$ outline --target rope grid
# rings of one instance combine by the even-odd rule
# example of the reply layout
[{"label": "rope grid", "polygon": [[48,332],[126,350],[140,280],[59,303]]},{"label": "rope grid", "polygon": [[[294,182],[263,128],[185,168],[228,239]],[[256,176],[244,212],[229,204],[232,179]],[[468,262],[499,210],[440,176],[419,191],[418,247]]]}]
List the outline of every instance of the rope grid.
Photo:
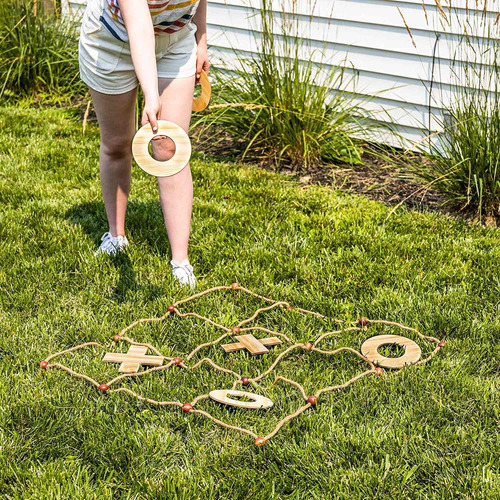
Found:
[{"label": "rope grid", "polygon": [[[275,436],[284,425],[317,404],[321,395],[346,388],[358,380],[368,375],[381,376],[384,372],[383,368],[377,366],[357,350],[349,347],[342,347],[332,350],[322,350],[317,347],[320,342],[334,335],[349,331],[365,331],[370,323],[396,327],[414,333],[421,339],[435,343],[436,347],[428,356],[413,364],[422,365],[431,360],[446,343],[434,337],[424,335],[416,329],[391,321],[381,320],[372,320],[362,317],[355,322],[348,322],[338,319],[333,319],[316,312],[293,306],[288,302],[278,301],[260,295],[236,283],[229,286],[219,286],[211,288],[169,305],[165,314],[160,317],[139,319],[121,330],[121,332],[113,337],[114,342],[125,341],[131,345],[146,347],[157,355],[162,357],[168,362],[164,365],[158,366],[133,373],[125,373],[115,377],[106,383],[101,383],[62,364],[49,362],[55,358],[88,347],[96,347],[105,350],[105,346],[97,342],[87,342],[52,354],[39,364],[42,369],[58,368],[74,377],[83,379],[95,386],[103,393],[125,393],[143,402],[158,406],[176,406],[186,413],[201,415],[221,426],[251,436],[256,446],[261,446]],[[264,437],[260,437],[251,430],[229,424],[216,418],[207,412],[194,407],[201,401],[209,399],[209,394],[199,395],[189,403],[182,403],[178,401],[159,401],[142,396],[125,387],[111,389],[111,386],[126,378],[139,377],[155,372],[167,370],[174,366],[189,370],[195,370],[206,364],[217,370],[236,377],[231,390],[235,390],[239,385],[256,387],[258,383],[272,372],[288,354],[298,349],[317,353],[328,356],[333,356],[342,352],[350,352],[369,365],[367,370],[353,377],[344,383],[320,389],[312,395],[308,395],[302,385],[297,382],[281,376],[275,376],[274,385],[282,382],[297,388],[305,404],[279,421],[274,429]],[[165,321],[173,313],[181,318],[193,317],[206,322],[226,332],[215,340],[198,345],[186,357],[187,364],[202,349],[218,344],[228,337],[241,332],[260,331],[280,337],[291,345],[280,353],[268,369],[253,378],[241,375],[232,370],[219,366],[212,360],[206,357],[189,366],[183,362],[182,358],[163,356],[160,351],[150,344],[136,342],[124,334],[139,324]],[[250,317],[242,321],[232,328],[227,327],[194,312],[181,313],[177,307],[218,290],[240,290],[271,305],[257,309]],[[312,342],[293,343],[287,335],[257,326],[242,328],[262,313],[280,307],[322,319],[326,319],[349,327],[325,333]]]}]

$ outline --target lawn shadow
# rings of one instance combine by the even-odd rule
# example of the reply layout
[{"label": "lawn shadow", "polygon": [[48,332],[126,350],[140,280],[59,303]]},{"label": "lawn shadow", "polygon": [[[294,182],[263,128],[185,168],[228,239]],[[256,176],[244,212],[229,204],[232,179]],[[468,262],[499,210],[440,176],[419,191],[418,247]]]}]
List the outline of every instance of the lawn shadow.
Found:
[{"label": "lawn shadow", "polygon": [[[155,252],[166,256],[169,250],[160,206],[158,202],[142,202],[130,201],[127,208],[127,234],[135,236],[139,240],[152,246]],[[75,205],[65,212],[66,219],[81,227],[94,243],[97,250],[102,236],[107,229],[107,220],[103,201],[94,201]],[[112,263],[119,272],[119,280],[112,294],[112,298],[120,303],[127,301],[127,295],[129,291],[147,290],[150,297],[157,298],[164,295],[163,289],[150,283],[138,284],[136,280],[136,274],[129,256],[127,252],[118,253],[115,257],[109,257]]]}]

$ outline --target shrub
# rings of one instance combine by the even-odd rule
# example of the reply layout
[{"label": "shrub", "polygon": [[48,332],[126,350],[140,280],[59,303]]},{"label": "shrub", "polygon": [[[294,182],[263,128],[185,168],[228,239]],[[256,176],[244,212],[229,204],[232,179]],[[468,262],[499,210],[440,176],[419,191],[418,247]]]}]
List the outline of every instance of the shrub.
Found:
[{"label": "shrub", "polygon": [[[337,160],[353,163],[359,163],[362,151],[360,142],[352,137],[364,128],[359,120],[362,114],[351,95],[341,90],[341,86],[353,82],[342,67],[326,65],[325,53],[312,47],[312,41],[300,35],[299,17],[296,12],[296,2],[290,1],[285,4],[293,11],[285,14],[285,8],[279,16],[273,11],[271,0],[261,0],[260,14],[261,26],[253,32],[259,51],[245,58],[233,47],[237,65],[228,77],[228,71],[214,70],[215,87],[220,89],[218,96],[205,116],[203,122],[207,127],[215,123],[221,125],[233,140],[242,144],[240,151],[242,158],[249,156],[271,162],[278,168],[283,162],[297,169],[306,169],[317,162],[329,162]],[[279,28],[279,17],[282,22]]]},{"label": "shrub", "polygon": [[77,34],[71,21],[61,17],[56,9],[45,10],[39,6],[35,11],[32,0],[1,0],[0,7],[0,97],[9,97],[16,98],[32,94],[40,91],[61,94],[67,93],[71,95],[84,92],[85,87],[79,79]]}]

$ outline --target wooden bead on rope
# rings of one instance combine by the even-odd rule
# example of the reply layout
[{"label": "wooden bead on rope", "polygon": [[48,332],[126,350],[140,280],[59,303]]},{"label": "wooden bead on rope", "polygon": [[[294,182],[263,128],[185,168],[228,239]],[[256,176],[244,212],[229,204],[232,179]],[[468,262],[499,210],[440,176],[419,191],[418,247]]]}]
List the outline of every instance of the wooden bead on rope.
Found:
[{"label": "wooden bead on rope", "polygon": [[106,393],[107,392],[109,388],[107,384],[100,384],[99,386],[99,390],[104,393]]},{"label": "wooden bead on rope", "polygon": [[171,313],[175,312],[175,306],[171,304],[171,306],[170,304],[167,308],[167,311]]},{"label": "wooden bead on rope", "polygon": [[120,336],[116,334],[116,335],[113,336],[113,340],[116,342],[120,340]]},{"label": "wooden bead on rope", "polygon": [[174,363],[178,366],[182,363],[182,359],[179,357],[175,357],[173,360]]},{"label": "wooden bead on rope", "polygon": [[235,282],[236,283],[232,283],[231,288],[234,290],[236,290],[240,288],[241,286],[240,284]]},{"label": "wooden bead on rope", "polygon": [[192,111],[197,112],[204,110],[208,106],[211,96],[211,87],[210,82],[206,73],[204,70],[201,70],[199,82],[198,82],[201,86],[201,95],[197,98],[193,100]]},{"label": "wooden bead on rope", "polygon": [[234,326],[231,331],[233,332],[231,333],[236,333],[236,334],[240,333],[240,327],[238,326]]},{"label": "wooden bead on rope", "polygon": [[45,361],[41,361],[39,365],[41,369],[45,370],[47,368],[48,364],[48,362],[44,360]]},{"label": "wooden bead on rope", "polygon": [[313,344],[310,342],[305,342],[303,346],[306,351],[310,351],[313,347]]},{"label": "wooden bead on rope", "polygon": [[358,319],[358,323],[362,326],[365,327],[368,323],[368,319],[365,317],[361,317]]},{"label": "wooden bead on rope", "polygon": [[444,347],[446,344],[446,342],[444,341],[440,341],[438,344],[439,347]]},{"label": "wooden bead on rope", "polygon": [[241,381],[242,385],[247,386],[250,384],[250,380],[249,377],[245,376],[244,375],[241,379]]},{"label": "wooden bead on rope", "polygon": [[263,437],[257,437],[254,442],[255,445],[259,447],[263,446],[265,443],[266,442]]},{"label": "wooden bead on rope", "polygon": [[314,395],[312,395],[308,397],[307,402],[313,406],[315,406],[318,402],[318,397]]},{"label": "wooden bead on rope", "polygon": [[191,404],[189,403],[185,403],[184,405],[183,403],[182,409],[185,413],[189,413],[193,408]]},{"label": "wooden bead on rope", "polygon": [[[188,164],[191,154],[191,143],[189,138],[185,131],[175,123],[165,120],[158,120],[158,131],[154,134],[149,123],[140,128],[135,135],[132,144],[132,152],[135,160],[139,167],[147,173],[157,177],[163,177],[175,175],[179,172]],[[151,139],[159,135],[163,135],[168,137],[175,143],[175,153],[169,160],[163,161],[154,160],[149,153],[148,147]]]},{"label": "wooden bead on rope", "polygon": [[375,375],[379,377],[383,375],[384,371],[384,369],[380,367],[377,367],[375,370]]}]

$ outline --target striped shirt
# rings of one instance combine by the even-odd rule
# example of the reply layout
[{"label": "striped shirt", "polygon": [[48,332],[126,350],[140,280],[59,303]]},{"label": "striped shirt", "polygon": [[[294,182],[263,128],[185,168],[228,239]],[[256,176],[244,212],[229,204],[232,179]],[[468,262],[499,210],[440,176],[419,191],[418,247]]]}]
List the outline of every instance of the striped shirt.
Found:
[{"label": "striped shirt", "polygon": [[[196,11],[199,4],[199,0],[147,0],[148,5],[152,18],[154,28],[155,36],[158,36],[164,33],[172,33],[180,30],[190,22]],[[100,19],[113,36],[122,41],[128,41],[128,36],[123,19],[121,15],[119,4],[119,0],[105,0],[105,7],[102,12]]]}]

